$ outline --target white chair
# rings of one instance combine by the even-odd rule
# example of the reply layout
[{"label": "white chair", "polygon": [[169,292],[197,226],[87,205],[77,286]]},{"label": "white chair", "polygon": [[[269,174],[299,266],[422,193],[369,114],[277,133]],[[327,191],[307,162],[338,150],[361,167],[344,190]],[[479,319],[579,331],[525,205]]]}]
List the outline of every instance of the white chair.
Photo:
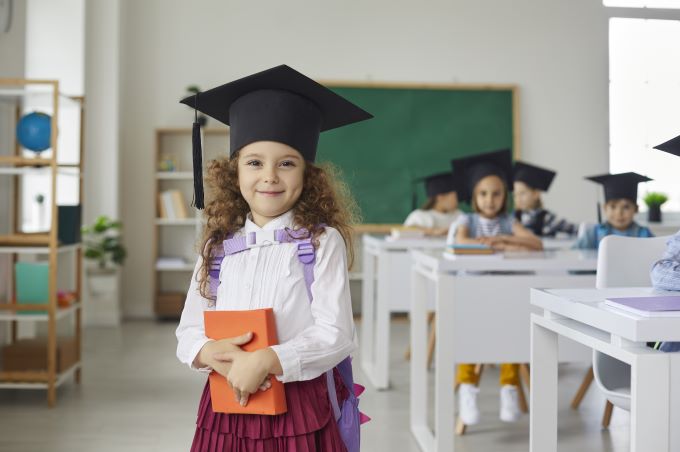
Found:
[{"label": "white chair", "polygon": [[[660,259],[664,251],[668,237],[644,238],[623,237],[611,235],[604,238],[599,245],[596,284],[597,288],[632,286],[650,286],[649,272],[654,262]],[[602,422],[604,428],[608,427],[614,405],[630,412],[630,386],[631,370],[629,365],[607,355],[594,350],[593,355],[593,375],[597,385],[607,398],[607,403]]]}]

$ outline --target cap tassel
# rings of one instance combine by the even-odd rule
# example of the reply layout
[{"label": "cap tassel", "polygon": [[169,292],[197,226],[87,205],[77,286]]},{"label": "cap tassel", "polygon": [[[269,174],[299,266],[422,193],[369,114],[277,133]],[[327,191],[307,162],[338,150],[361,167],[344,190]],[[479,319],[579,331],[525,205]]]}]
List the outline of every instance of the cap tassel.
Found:
[{"label": "cap tassel", "polygon": [[200,210],[204,209],[204,193],[203,182],[202,159],[202,151],[200,131],[200,125],[198,121],[197,111],[198,99],[198,93],[196,93],[195,100],[195,119],[192,130],[192,145],[194,181],[194,199],[193,206]]}]

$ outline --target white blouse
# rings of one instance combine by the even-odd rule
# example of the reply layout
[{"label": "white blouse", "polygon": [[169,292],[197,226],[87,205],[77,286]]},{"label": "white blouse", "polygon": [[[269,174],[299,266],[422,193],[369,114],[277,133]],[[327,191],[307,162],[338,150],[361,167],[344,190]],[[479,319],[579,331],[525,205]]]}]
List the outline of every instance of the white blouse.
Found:
[{"label": "white blouse", "polygon": [[[283,382],[288,382],[313,379],[332,368],[356,349],[357,343],[353,319],[347,269],[346,247],[341,235],[336,229],[327,227],[319,239],[314,266],[315,279],[311,286],[313,301],[311,305],[304,281],[303,266],[297,255],[297,243],[286,243],[253,248],[226,257],[222,263],[215,307],[209,307],[209,301],[200,295],[197,277],[202,261],[200,256],[195,268],[176,335],[178,340],[177,355],[180,361],[193,368],[193,362],[204,344],[210,340],[204,334],[203,311],[208,309],[227,310],[244,310],[274,308],[279,344],[271,347],[277,354],[284,373],[276,378]],[[248,218],[244,227],[234,236],[241,236],[251,232],[281,229],[286,227],[293,228],[293,212],[289,211],[260,228]]]},{"label": "white blouse", "polygon": [[418,209],[410,213],[404,222],[404,226],[411,226],[427,228],[449,228],[451,224],[457,220],[462,212],[458,209],[453,212],[447,213],[440,212],[433,209],[428,210]]}]

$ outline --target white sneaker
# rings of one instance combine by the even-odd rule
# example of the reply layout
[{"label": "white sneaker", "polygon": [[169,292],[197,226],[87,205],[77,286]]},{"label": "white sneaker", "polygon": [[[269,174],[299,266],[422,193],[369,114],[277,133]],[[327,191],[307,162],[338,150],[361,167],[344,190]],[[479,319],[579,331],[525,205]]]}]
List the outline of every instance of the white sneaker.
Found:
[{"label": "white sneaker", "polygon": [[475,385],[466,383],[461,383],[458,390],[459,404],[459,415],[462,422],[467,425],[473,425],[478,423],[480,419],[480,413],[477,404],[477,396],[480,390]]},{"label": "white sneaker", "polygon": [[519,420],[522,414],[519,405],[518,387],[512,385],[505,385],[501,387],[500,394],[500,419],[505,422],[515,422]]}]

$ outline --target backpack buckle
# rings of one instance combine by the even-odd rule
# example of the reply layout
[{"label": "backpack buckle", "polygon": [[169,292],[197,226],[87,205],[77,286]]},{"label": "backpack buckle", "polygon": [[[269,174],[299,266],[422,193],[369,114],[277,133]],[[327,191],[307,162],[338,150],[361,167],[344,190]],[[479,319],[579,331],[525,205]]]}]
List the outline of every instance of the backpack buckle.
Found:
[{"label": "backpack buckle", "polygon": [[247,248],[251,248],[267,246],[276,244],[280,244],[276,239],[274,230],[261,230],[254,232],[248,233],[246,236],[246,244]]}]

